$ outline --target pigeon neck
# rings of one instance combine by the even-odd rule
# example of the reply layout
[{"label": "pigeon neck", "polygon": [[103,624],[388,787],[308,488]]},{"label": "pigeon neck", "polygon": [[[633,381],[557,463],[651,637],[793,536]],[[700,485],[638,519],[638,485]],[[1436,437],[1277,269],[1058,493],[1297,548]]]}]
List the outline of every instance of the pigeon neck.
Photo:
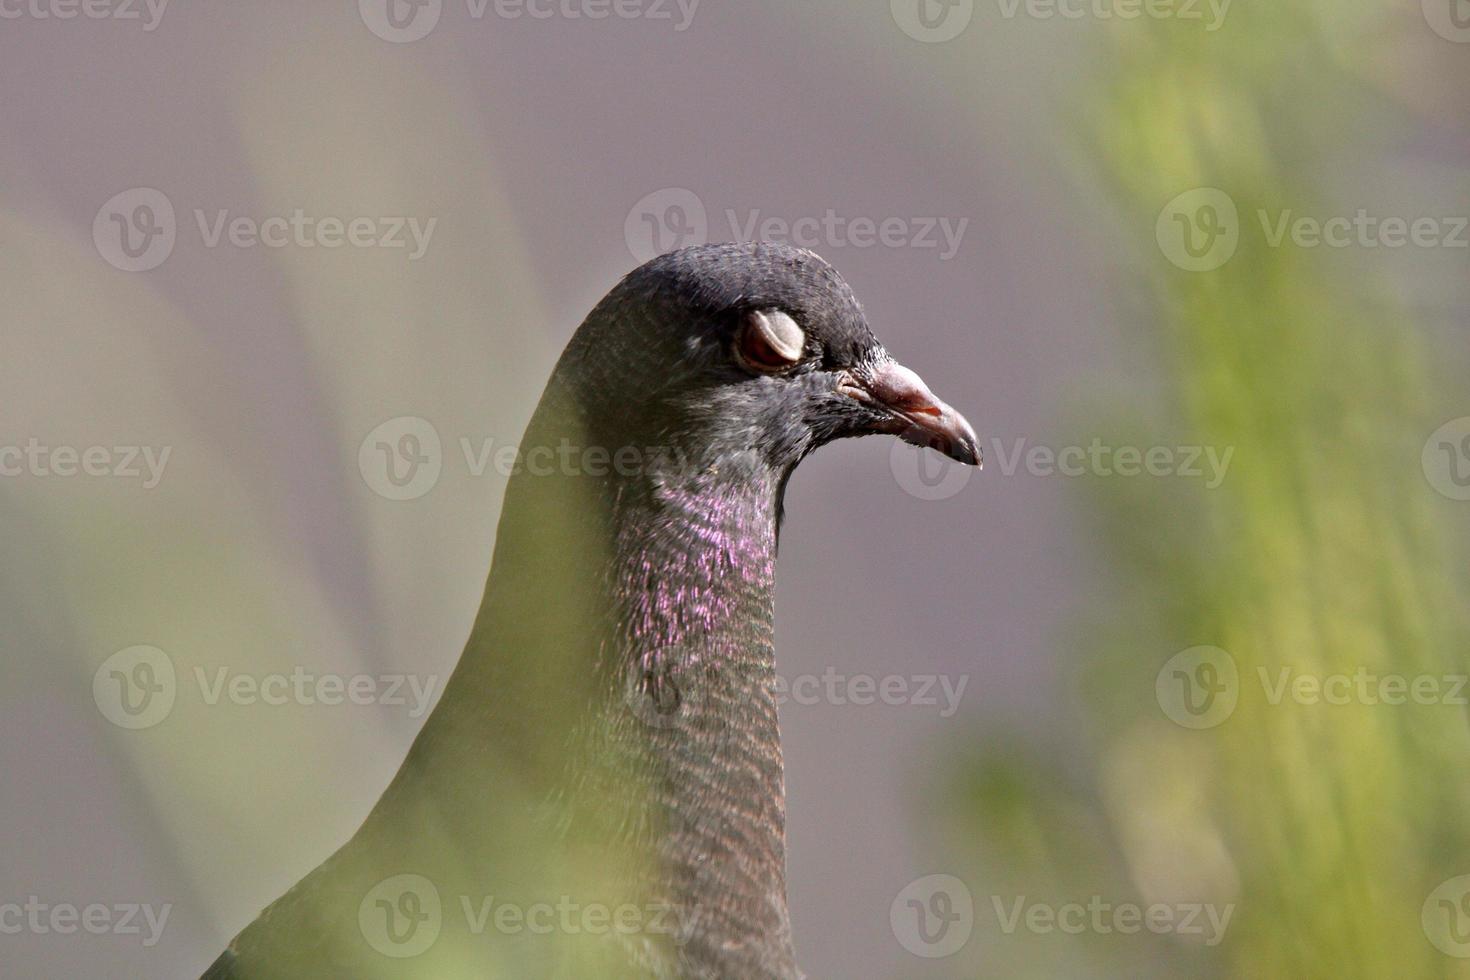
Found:
[{"label": "pigeon neck", "polygon": [[[635,864],[627,879],[645,902],[667,903],[688,935],[678,955],[713,976],[795,976],[785,893],[784,788],[776,703],[771,620],[780,476],[746,454],[731,453],[705,464],[616,476],[521,474],[508,487],[490,582],[470,643],[423,746],[460,745],[455,764],[486,772],[482,782],[525,787],[526,796],[548,801],[548,820],[570,830],[566,854],[617,851]],[[525,444],[557,445],[566,430],[544,403]],[[579,436],[572,444],[615,446],[609,439]]]},{"label": "pigeon neck", "polygon": [[618,495],[613,517],[612,592],[626,617],[630,650],[646,657],[666,647],[675,647],[683,660],[717,667],[729,660],[770,659],[778,483],[762,469],[743,469],[740,478],[726,478],[720,473],[700,474],[678,484],[664,484]]},{"label": "pigeon neck", "polygon": [[613,596],[623,622],[622,692],[633,738],[643,746],[650,776],[646,790],[664,830],[655,847],[666,901],[699,921],[686,954],[715,976],[794,976],[785,890],[784,782],[776,703],[772,618],[777,515],[781,480],[768,470],[726,458],[717,472],[704,472],[681,484],[628,495],[615,523]]}]

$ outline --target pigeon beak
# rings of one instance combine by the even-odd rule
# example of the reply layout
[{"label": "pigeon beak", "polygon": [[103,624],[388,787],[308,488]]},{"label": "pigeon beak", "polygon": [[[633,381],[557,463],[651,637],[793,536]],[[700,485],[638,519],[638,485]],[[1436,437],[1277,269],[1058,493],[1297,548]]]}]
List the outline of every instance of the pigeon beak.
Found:
[{"label": "pigeon beak", "polygon": [[981,453],[974,430],[963,416],[936,396],[916,373],[890,359],[860,376],[846,376],[838,387],[848,396],[887,415],[892,421],[877,430],[891,433],[916,446],[933,448],[959,462],[978,467],[982,465]]}]

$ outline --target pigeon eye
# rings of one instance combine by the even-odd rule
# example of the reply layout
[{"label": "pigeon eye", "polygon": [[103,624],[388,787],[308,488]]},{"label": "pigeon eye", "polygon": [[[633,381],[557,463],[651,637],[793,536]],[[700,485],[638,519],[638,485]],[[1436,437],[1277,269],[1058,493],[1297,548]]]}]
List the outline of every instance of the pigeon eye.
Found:
[{"label": "pigeon eye", "polygon": [[741,363],[749,369],[759,373],[774,373],[789,368],[799,362],[803,352],[805,337],[799,325],[787,314],[779,310],[753,311],[746,314],[736,340],[736,354]]}]

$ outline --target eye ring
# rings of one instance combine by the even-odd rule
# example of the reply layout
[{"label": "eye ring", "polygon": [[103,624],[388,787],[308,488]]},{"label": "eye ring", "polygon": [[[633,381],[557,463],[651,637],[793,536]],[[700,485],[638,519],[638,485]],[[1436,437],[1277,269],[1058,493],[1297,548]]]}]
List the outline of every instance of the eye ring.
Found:
[{"label": "eye ring", "polygon": [[778,309],[763,311],[754,309],[745,314],[735,340],[734,351],[737,359],[746,369],[759,374],[776,374],[796,366],[802,358],[805,344],[805,333],[790,315]]}]

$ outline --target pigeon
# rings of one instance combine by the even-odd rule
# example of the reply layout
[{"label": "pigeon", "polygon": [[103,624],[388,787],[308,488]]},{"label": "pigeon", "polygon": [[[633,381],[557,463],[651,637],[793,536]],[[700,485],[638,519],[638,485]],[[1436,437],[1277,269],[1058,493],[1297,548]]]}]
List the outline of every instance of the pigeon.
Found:
[{"label": "pigeon", "polygon": [[487,977],[799,978],[787,903],[784,787],[773,642],[774,567],[784,491],[795,467],[816,448],[837,439],[885,432],[978,467],[981,455],[971,426],[877,342],[851,289],[832,266],[811,251],[773,242],[689,246],[661,255],[628,274],[590,313],[566,346],[529,424],[504,500],[487,588],[462,656],[394,779],[353,838],[245,927],[203,977],[207,980]]}]

